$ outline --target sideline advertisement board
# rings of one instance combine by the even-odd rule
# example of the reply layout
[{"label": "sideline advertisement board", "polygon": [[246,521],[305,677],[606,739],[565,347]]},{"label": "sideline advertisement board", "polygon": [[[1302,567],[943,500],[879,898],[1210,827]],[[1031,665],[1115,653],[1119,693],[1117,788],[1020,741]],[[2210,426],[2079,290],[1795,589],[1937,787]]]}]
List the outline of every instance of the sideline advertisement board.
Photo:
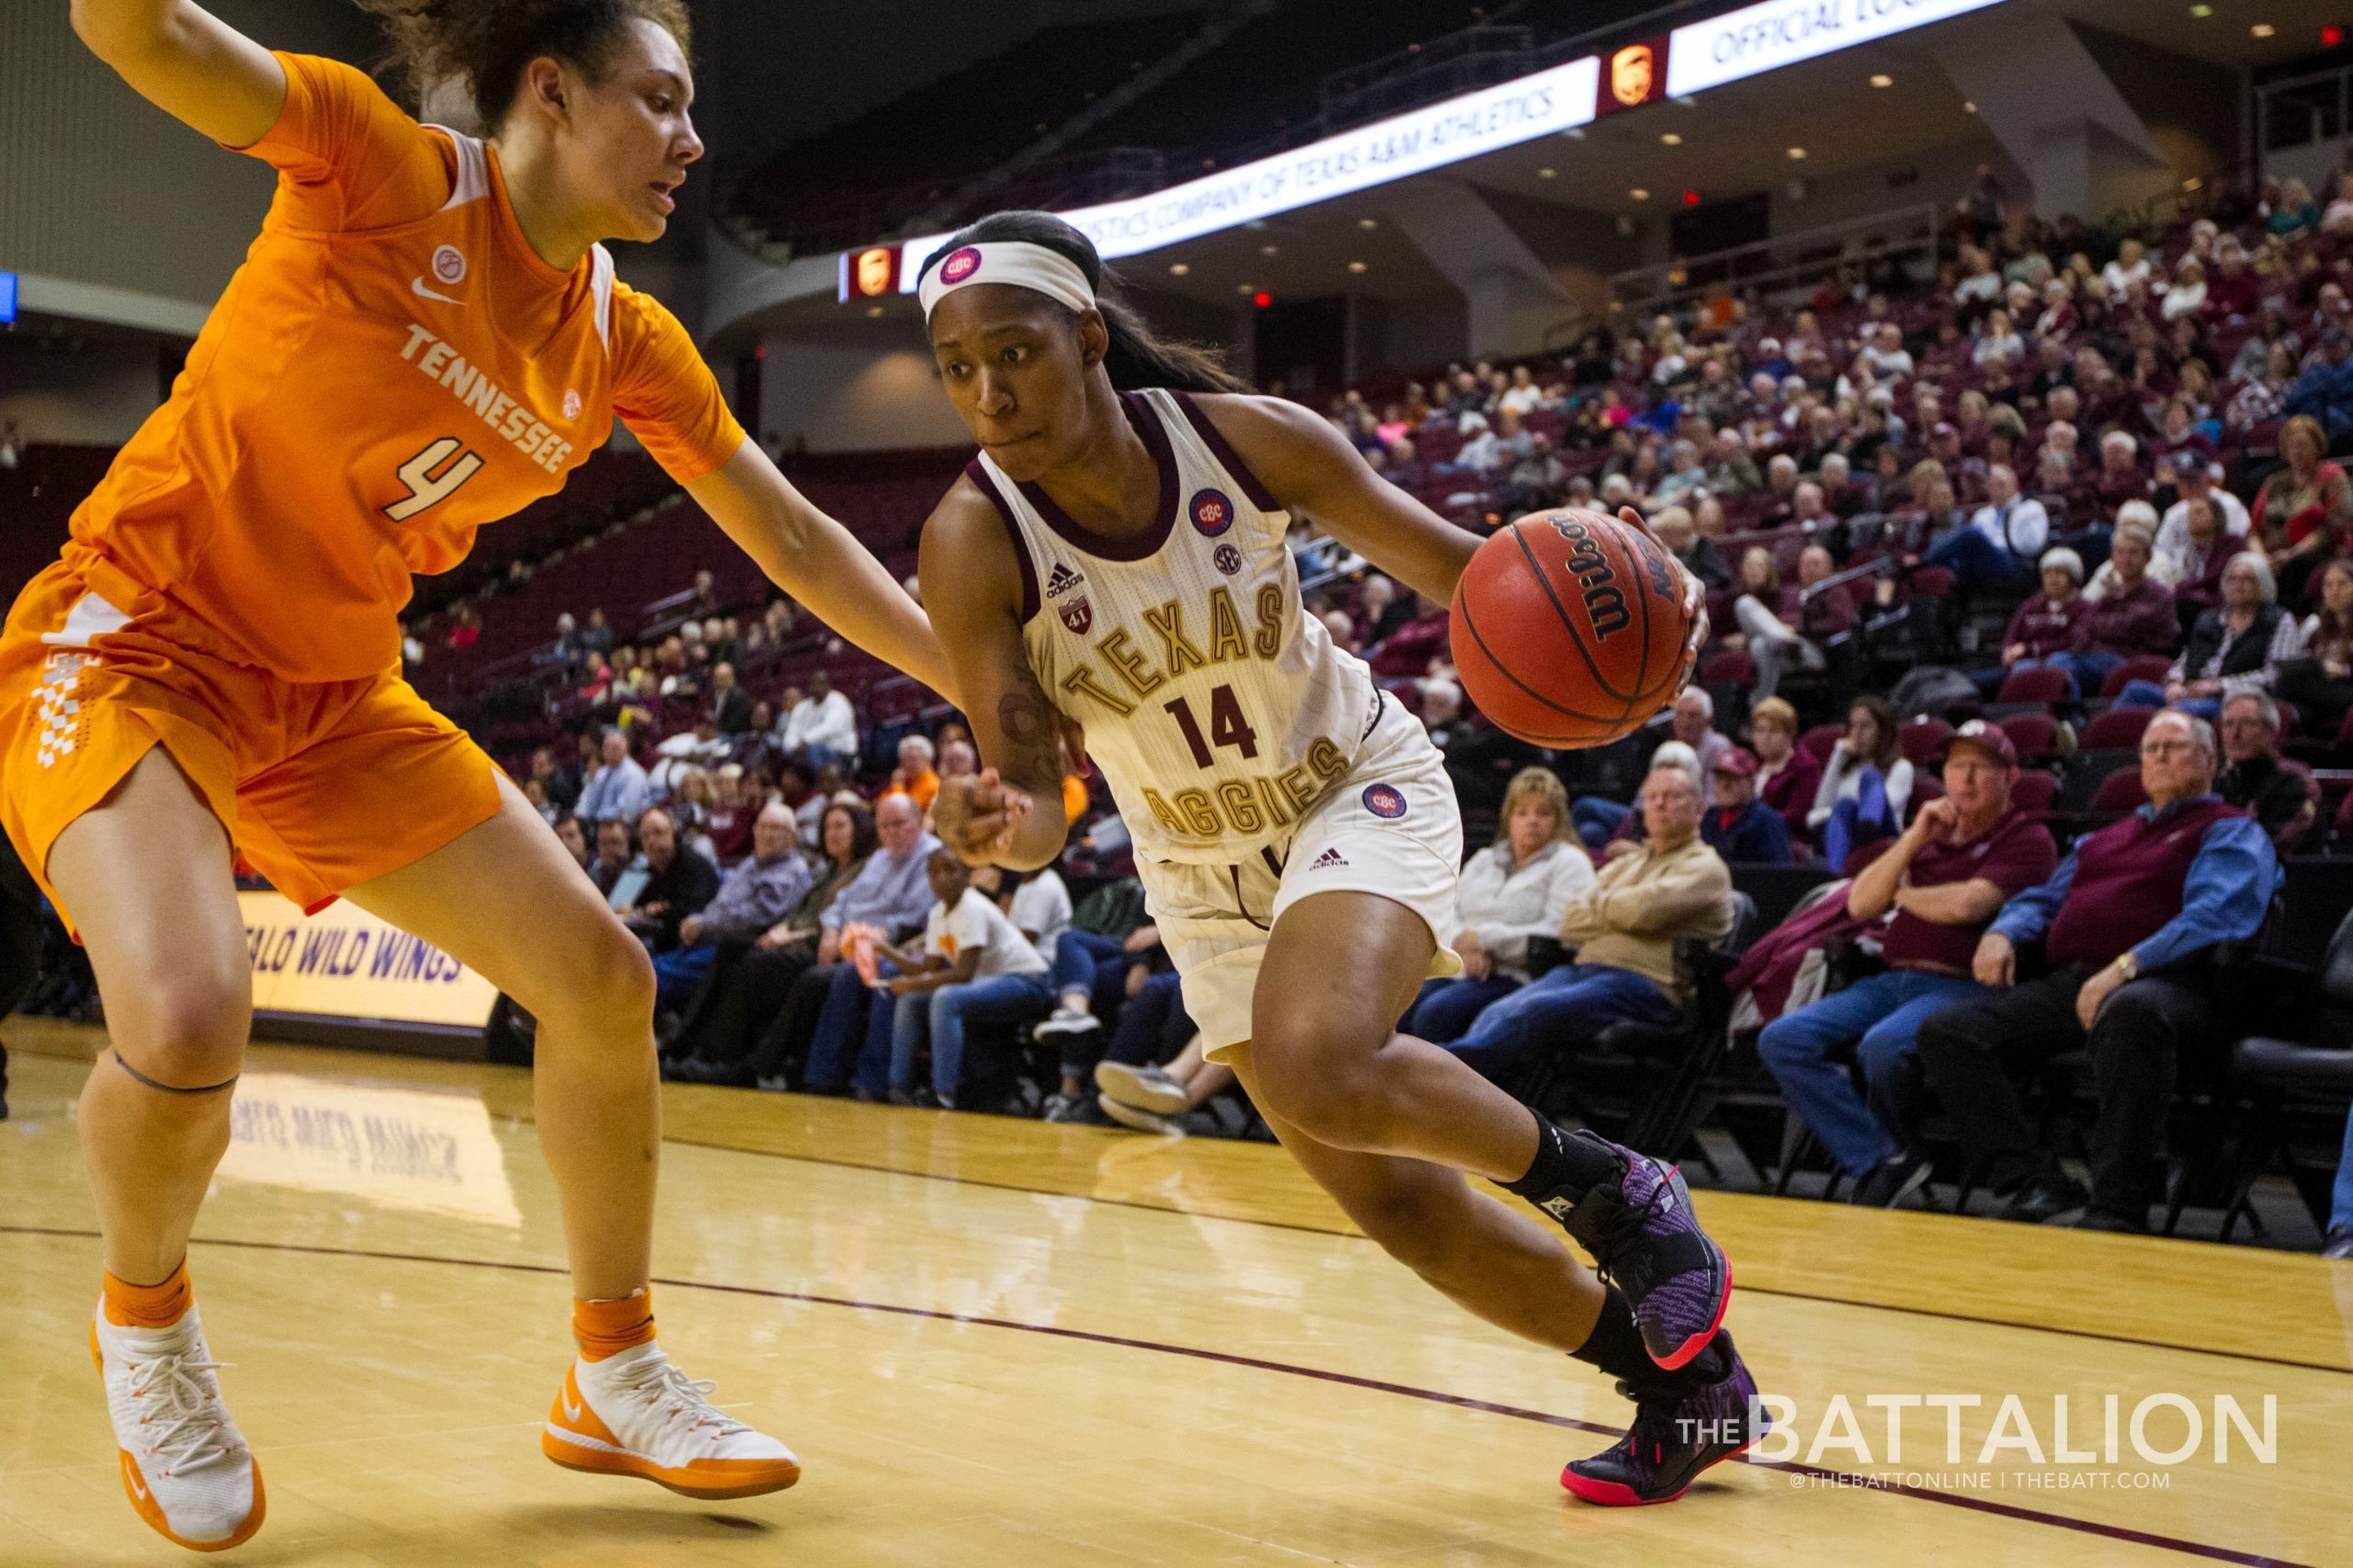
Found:
[{"label": "sideline advertisement board", "polygon": [[342,900],[312,917],[276,892],[240,892],[239,896],[253,976],[253,1004],[256,1013],[458,1031],[482,1029],[497,995],[490,983],[437,949]]}]

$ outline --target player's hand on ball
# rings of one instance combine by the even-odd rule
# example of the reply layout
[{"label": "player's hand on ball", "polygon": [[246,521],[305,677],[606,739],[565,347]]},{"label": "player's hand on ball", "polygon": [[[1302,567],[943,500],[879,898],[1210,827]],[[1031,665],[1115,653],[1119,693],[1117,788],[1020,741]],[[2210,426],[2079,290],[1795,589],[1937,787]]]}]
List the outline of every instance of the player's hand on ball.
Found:
[{"label": "player's hand on ball", "polygon": [[990,767],[976,775],[943,779],[932,809],[934,833],[949,850],[971,865],[992,864],[1009,852],[1014,836],[1033,806],[1029,794],[1004,782],[997,769]]},{"label": "player's hand on ball", "polygon": [[1700,651],[1708,641],[1711,631],[1706,607],[1706,586],[1659,538],[1649,520],[1631,506],[1620,507],[1619,520],[1646,534],[1657,547],[1680,585],[1681,602],[1688,618],[1689,630],[1685,640],[1681,670],[1668,699],[1669,707],[1689,679]]}]

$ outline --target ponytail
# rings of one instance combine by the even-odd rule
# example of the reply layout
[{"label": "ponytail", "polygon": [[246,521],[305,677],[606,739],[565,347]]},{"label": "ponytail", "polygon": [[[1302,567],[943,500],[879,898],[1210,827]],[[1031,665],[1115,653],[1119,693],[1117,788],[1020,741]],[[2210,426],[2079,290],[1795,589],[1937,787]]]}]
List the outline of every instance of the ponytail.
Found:
[{"label": "ponytail", "polygon": [[523,73],[532,60],[544,56],[563,60],[601,85],[614,48],[633,20],[650,20],[674,36],[683,51],[690,51],[690,21],[682,0],[356,0],[358,8],[381,20],[392,45],[388,64],[396,69],[417,104],[446,82],[462,83],[484,132],[496,132],[513,104]]},{"label": "ponytail", "polygon": [[[1227,366],[1222,352],[1213,347],[1161,339],[1126,300],[1120,279],[1106,268],[1091,242],[1077,229],[1053,213],[1010,210],[983,217],[958,231],[926,258],[919,278],[956,250],[970,244],[1014,241],[1037,244],[1063,256],[1081,268],[1097,296],[1097,308],[1106,323],[1109,342],[1104,363],[1114,390],[1130,391],[1154,387],[1193,392],[1247,392],[1254,390]],[[1051,306],[1076,320],[1063,306]]]}]

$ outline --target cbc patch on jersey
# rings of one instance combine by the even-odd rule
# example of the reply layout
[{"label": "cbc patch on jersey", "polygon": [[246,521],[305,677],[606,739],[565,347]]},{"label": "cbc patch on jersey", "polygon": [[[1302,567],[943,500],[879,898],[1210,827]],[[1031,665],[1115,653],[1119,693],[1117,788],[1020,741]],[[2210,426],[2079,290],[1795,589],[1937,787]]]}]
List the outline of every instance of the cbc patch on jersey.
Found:
[{"label": "cbc patch on jersey", "polygon": [[1217,489],[1204,489],[1194,494],[1188,508],[1193,526],[1205,538],[1215,539],[1225,533],[1233,525],[1235,513],[1230,498]]},{"label": "cbc patch on jersey", "polygon": [[1404,795],[1394,787],[1384,783],[1375,783],[1366,787],[1361,797],[1364,807],[1376,816],[1387,820],[1401,819],[1407,813],[1408,806]]}]

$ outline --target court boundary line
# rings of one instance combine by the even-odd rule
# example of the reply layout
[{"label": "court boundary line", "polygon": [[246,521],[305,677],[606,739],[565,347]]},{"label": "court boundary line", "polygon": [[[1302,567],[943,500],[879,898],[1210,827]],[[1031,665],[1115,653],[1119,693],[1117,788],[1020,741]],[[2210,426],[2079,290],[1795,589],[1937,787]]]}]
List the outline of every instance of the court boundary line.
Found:
[{"label": "court boundary line", "polygon": [[[649,1283],[665,1288],[705,1291],[1033,1334],[1094,1345],[1168,1355],[1253,1370],[1293,1376],[1605,1437],[1622,1437],[1624,1428],[1449,1392],[1222,1351],[1014,1320],[780,1289],[656,1276]],[[2251,1568],[2317,1568],[2311,1564],[1900,1482],[1867,1484],[1863,1472],[1843,1471],[1796,1461],[1756,1460],[1741,1454],[1736,1461],[1753,1468],[1839,1483],[1842,1490],[1882,1493]],[[556,1278],[568,1276],[568,1267],[548,1264],[224,1237],[190,1236],[190,1245],[477,1268]],[[93,1230],[0,1223],[0,1234],[84,1240],[99,1239]]]},{"label": "court boundary line", "polygon": [[[1360,1232],[1256,1217],[1205,1212],[1131,1199],[1020,1186],[1014,1183],[818,1155],[760,1149],[665,1134],[662,1142],[707,1150],[949,1183],[1035,1197],[1067,1199],[1191,1220],[1210,1220],[1377,1244]],[[1734,1290],[1768,1297],[1809,1301],[2071,1337],[2136,1347],[2175,1351],[2341,1376],[2353,1376],[2353,1367],[2017,1320],[1756,1285],[1735,1280]]]}]

